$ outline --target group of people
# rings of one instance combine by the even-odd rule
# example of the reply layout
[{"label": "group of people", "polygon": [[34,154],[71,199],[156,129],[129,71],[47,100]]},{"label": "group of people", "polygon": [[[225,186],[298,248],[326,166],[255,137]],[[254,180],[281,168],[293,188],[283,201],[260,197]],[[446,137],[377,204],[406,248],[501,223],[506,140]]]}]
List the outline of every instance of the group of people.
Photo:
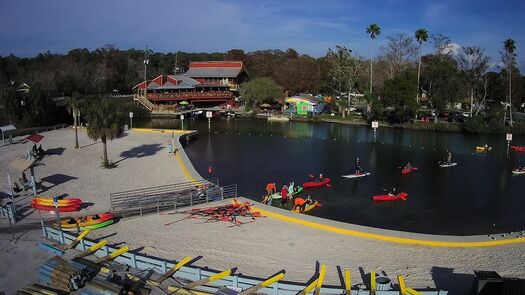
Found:
[{"label": "group of people", "polygon": [[[280,191],[280,199],[281,201],[279,207],[284,208],[287,206],[289,198],[294,200],[294,206],[292,210],[298,209],[302,213],[305,209],[307,205],[313,204],[313,201],[309,195],[306,200],[300,197],[296,197],[298,190],[297,185],[296,187],[293,182],[287,186],[284,182]],[[267,204],[271,204],[272,200],[272,196],[277,193],[277,187],[275,183],[268,183],[266,186],[266,194],[263,198],[263,203]],[[320,174],[320,178],[322,179],[322,174]]]},{"label": "group of people", "polygon": [[[13,191],[16,193],[20,192],[27,189],[31,186],[31,182],[27,179],[26,175],[23,171],[21,175],[17,183],[16,181],[13,186]],[[19,184],[20,182],[20,186]]]},{"label": "group of people", "polygon": [[32,151],[31,149],[30,155],[32,159],[39,159],[43,158],[45,154],[45,151],[40,144],[37,149],[36,144],[33,144]]}]

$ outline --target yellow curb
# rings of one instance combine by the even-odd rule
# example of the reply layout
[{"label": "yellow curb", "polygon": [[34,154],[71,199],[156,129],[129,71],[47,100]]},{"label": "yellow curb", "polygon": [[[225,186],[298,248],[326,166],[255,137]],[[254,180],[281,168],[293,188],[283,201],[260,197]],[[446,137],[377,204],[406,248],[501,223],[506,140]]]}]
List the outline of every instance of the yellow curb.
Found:
[{"label": "yellow curb", "polygon": [[466,248],[471,247],[483,247],[505,245],[510,244],[523,243],[525,242],[525,238],[517,238],[501,240],[497,240],[473,242],[436,241],[432,240],[422,240],[383,235],[374,233],[370,233],[327,225],[292,217],[269,211],[253,206],[252,210],[260,213],[269,217],[272,217],[280,220],[297,224],[320,230],[331,232],[339,234],[352,236],[383,241],[404,244],[429,246],[434,247],[462,247]]},{"label": "yellow curb", "polygon": [[173,152],[175,152],[175,156],[180,166],[183,173],[188,180],[192,182],[195,182],[196,180],[189,172],[180,155],[181,154],[176,151]]}]

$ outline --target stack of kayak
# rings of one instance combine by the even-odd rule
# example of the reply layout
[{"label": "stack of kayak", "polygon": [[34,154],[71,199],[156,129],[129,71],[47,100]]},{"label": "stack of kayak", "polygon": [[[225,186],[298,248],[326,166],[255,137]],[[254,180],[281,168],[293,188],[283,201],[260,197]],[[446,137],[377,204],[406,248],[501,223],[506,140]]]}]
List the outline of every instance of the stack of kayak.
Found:
[{"label": "stack of kayak", "polygon": [[525,146],[510,146],[512,150],[513,149],[514,151],[521,152],[525,152]]},{"label": "stack of kayak", "polygon": [[[58,200],[58,212],[73,212],[81,210],[82,200],[77,198],[69,198],[67,199],[62,199]],[[46,197],[42,197],[36,196],[32,201],[31,206],[36,209],[46,211],[54,211],[55,209],[53,198]]]},{"label": "stack of kayak", "polygon": [[[97,214],[85,216],[83,217],[62,219],[60,222],[60,227],[65,231],[82,231],[87,229],[91,229],[91,230],[100,228],[108,226],[114,222],[114,215],[108,212],[108,213]],[[58,227],[58,223],[54,223],[53,226]]]},{"label": "stack of kayak", "polygon": [[396,195],[387,194],[383,195],[377,195],[372,197],[374,202],[391,201],[397,201],[399,200],[406,201],[408,197],[408,195],[406,192],[402,192]]}]

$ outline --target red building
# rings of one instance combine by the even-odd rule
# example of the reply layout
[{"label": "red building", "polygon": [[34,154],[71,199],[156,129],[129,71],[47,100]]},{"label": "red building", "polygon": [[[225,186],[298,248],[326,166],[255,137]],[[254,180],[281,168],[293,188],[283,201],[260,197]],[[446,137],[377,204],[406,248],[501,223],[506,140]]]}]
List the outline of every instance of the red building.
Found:
[{"label": "red building", "polygon": [[157,106],[175,105],[182,101],[186,101],[191,104],[197,107],[204,107],[220,105],[234,105],[234,97],[238,95],[238,87],[247,77],[242,62],[234,61],[206,61],[204,62],[191,62],[187,72],[181,75],[161,75],[149,81],[144,81],[140,83],[133,88],[137,91],[137,99],[141,101],[144,105],[151,109]]}]

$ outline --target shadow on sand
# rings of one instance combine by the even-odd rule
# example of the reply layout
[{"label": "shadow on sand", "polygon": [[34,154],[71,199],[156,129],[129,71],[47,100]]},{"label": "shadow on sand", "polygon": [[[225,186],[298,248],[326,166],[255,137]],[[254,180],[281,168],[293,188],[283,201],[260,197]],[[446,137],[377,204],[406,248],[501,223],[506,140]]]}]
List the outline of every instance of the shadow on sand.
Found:
[{"label": "shadow on sand", "polygon": [[[69,181],[73,180],[78,178],[73,176],[62,174],[52,174],[54,175],[47,176],[43,178],[41,178],[39,185],[40,190],[41,188],[41,192],[44,192],[56,186]],[[46,185],[43,184],[46,183],[52,184],[50,186]]]},{"label": "shadow on sand", "polygon": [[159,144],[144,144],[139,146],[131,148],[130,150],[124,151],[119,155],[123,158],[119,160],[115,163],[115,164],[129,158],[140,158],[144,157],[151,156],[162,150],[164,148]]}]

